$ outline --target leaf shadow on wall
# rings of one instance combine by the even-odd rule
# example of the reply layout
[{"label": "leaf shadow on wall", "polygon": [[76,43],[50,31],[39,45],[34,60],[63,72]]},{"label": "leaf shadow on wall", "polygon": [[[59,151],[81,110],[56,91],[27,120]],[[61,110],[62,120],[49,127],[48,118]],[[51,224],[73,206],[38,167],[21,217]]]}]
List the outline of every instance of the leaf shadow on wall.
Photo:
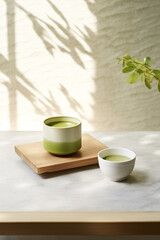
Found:
[{"label": "leaf shadow on wall", "polygon": [[[17,80],[15,83],[16,90],[22,94],[34,107],[36,112],[42,114],[48,112],[46,113],[50,114],[49,109],[49,103],[51,108],[53,100],[53,96],[52,95],[52,100],[49,99],[45,97],[44,96],[43,100],[41,99],[42,95],[26,77],[16,68],[15,70],[14,68],[15,74],[15,76],[21,79],[23,81],[21,82]],[[10,72],[8,72],[8,68],[10,67],[10,64],[8,60],[1,54],[0,55],[0,63],[1,67],[0,68],[1,72],[5,75],[11,80],[12,80],[12,75],[13,75],[12,71]],[[8,89],[8,91],[10,91],[11,85],[9,81],[3,81],[2,84],[6,86]],[[46,111],[43,111],[37,103],[39,102],[44,106]],[[37,94],[39,94],[39,96],[37,99]],[[46,100],[46,104],[45,102]],[[6,67],[3,67],[4,66]]]},{"label": "leaf shadow on wall", "polygon": [[[0,71],[9,78],[9,81],[6,80],[1,82],[8,90],[9,94],[9,104],[14,106],[10,107],[10,120],[12,124],[13,124],[11,130],[13,127],[14,131],[16,129],[17,115],[14,113],[18,112],[16,110],[16,96],[12,93],[15,91],[21,93],[30,103],[34,108],[36,113],[39,114],[46,114],[51,115],[53,111],[59,112],[60,115],[61,113],[58,105],[54,104],[57,102],[54,99],[52,94],[50,92],[50,98],[45,97],[42,93],[38,91],[30,81],[16,68],[15,69],[11,68],[10,67],[10,63],[1,53],[0,55]],[[18,78],[22,80],[21,81],[16,79]],[[13,75],[14,77],[14,84],[13,81]],[[14,71],[14,75],[13,73],[12,71]],[[7,70],[10,69],[10,71]]]},{"label": "leaf shadow on wall", "polygon": [[[69,23],[65,17],[57,7],[50,1],[46,1],[52,9],[54,14],[57,14],[62,20],[65,25],[65,27],[49,16],[48,18],[52,24],[50,24],[39,18],[34,15],[25,9],[20,5],[14,1],[4,0],[6,4],[7,10],[8,52],[8,59],[0,53],[0,71],[5,75],[6,75],[9,81],[5,80],[1,83],[8,89],[9,97],[10,130],[14,130],[17,129],[18,114],[17,110],[18,106],[17,99],[17,93],[21,93],[25,98],[32,105],[34,109],[37,114],[53,115],[54,111],[57,114],[62,115],[61,109],[55,99],[50,90],[48,93],[49,97],[45,97],[42,92],[41,92],[31,83],[31,79],[27,79],[23,73],[17,67],[16,59],[16,55],[15,28],[15,9],[17,8],[24,12],[31,22],[33,27],[33,29],[42,42],[46,50],[50,54],[54,57],[54,49],[58,47],[60,51],[70,55],[77,64],[85,70],[85,66],[78,52],[78,51],[89,56],[92,56],[92,51],[88,51],[78,39],[78,35],[85,40],[89,45],[90,36],[85,35],[77,26],[77,32],[73,31]],[[66,100],[71,108],[80,115],[81,118],[85,119],[85,114],[83,114],[83,110],[80,105],[71,95],[65,87],[61,83],[60,86],[61,93],[65,96]],[[48,31],[52,34],[58,39],[59,43],[58,45],[54,46],[49,37]],[[86,31],[90,34],[93,32],[86,27]]]},{"label": "leaf shadow on wall", "polygon": [[81,105],[77,100],[73,98],[67,89],[61,84],[60,85],[60,89],[61,91],[64,95],[69,104],[70,108],[74,109],[76,113],[78,113],[79,116],[83,119],[85,119],[85,114],[83,113],[83,109]]},{"label": "leaf shadow on wall", "polygon": [[78,51],[79,51],[90,56],[92,53],[86,50],[82,43],[76,37],[76,33],[74,32],[73,34],[73,31],[69,23],[65,17],[62,13],[52,2],[48,0],[47,2],[48,2],[53,10],[54,16],[55,12],[62,20],[65,25],[65,27],[49,16],[48,18],[52,21],[53,25],[52,25],[36,16],[30,13],[17,3],[16,2],[16,6],[24,12],[25,12],[28,17],[31,21],[33,26],[33,28],[39,38],[41,39],[45,46],[48,51],[53,55],[54,55],[54,48],[55,48],[47,39],[46,41],[47,35],[46,29],[50,31],[50,33],[54,35],[61,44],[62,45],[55,46],[59,48],[59,50],[67,54],[69,54],[78,65],[85,69],[84,63],[83,62],[78,53]]},{"label": "leaf shadow on wall", "polygon": [[[48,33],[55,37],[58,43],[52,43],[52,45],[49,49],[49,53],[54,54],[54,49],[58,48],[62,52],[69,55],[82,69],[86,70],[85,65],[81,56],[85,54],[91,57],[96,64],[96,73],[94,78],[95,86],[95,91],[92,95],[95,104],[92,107],[94,115],[93,120],[90,119],[90,124],[92,124],[95,130],[101,126],[101,130],[106,128],[111,129],[130,129],[130,123],[136,119],[132,119],[131,113],[128,109],[129,101],[136,107],[136,98],[140,98],[141,93],[143,90],[143,85],[139,86],[139,91],[135,93],[136,89],[131,89],[129,94],[126,94],[126,82],[115,81],[114,78],[116,74],[114,69],[121,70],[117,68],[116,58],[120,55],[129,52],[133,44],[127,37],[129,27],[129,33],[132,34],[132,19],[136,13],[133,11],[129,12],[132,17],[128,18],[128,12],[124,13],[122,10],[127,10],[131,3],[124,2],[122,8],[117,1],[110,3],[102,1],[100,5],[97,1],[84,0],[88,8],[95,16],[97,20],[97,32],[95,33],[86,25],[84,25],[84,32],[78,26],[74,25],[74,30],[65,16],[55,4],[49,0],[45,1],[49,4],[53,11],[52,17],[48,17],[48,21],[45,21],[30,13],[21,6],[17,4],[17,7],[23,11],[32,22],[33,28],[37,35],[41,40],[48,51],[48,45],[45,44],[46,38]],[[78,113],[81,118],[86,119],[82,111],[77,105],[76,99],[72,97],[72,94],[64,85],[60,84],[60,92],[63,94],[71,109]],[[142,107],[141,111],[137,112],[137,114],[146,116],[146,113],[148,116],[148,111]],[[57,15],[61,21],[54,20],[54,15]],[[88,48],[85,48],[81,41],[82,40],[87,44]],[[113,9],[115,9],[115,13],[119,12],[119,14],[112,14]],[[123,25],[124,22],[128,22],[124,26]],[[108,122],[105,127],[104,122]],[[101,118],[97,118],[96,116],[101,116]],[[119,28],[121,24],[123,27]]]},{"label": "leaf shadow on wall", "polygon": [[[16,55],[15,48],[16,50],[15,33],[15,9],[16,5],[15,1],[5,0],[6,5],[7,9],[7,24],[8,58],[7,58],[0,53],[0,70],[9,80],[3,80],[2,78],[1,84],[7,88],[9,97],[9,112],[10,130],[16,130],[17,128],[18,115],[17,110],[17,93],[21,93],[25,98],[32,105],[34,109],[37,114],[43,114],[51,116],[55,112],[61,115],[61,111],[54,98],[51,92],[49,92],[50,98],[45,97],[42,92],[38,91],[38,89],[32,84],[30,80],[26,78],[22,72],[17,68],[16,63]],[[35,30],[39,29],[39,34],[46,48],[50,54],[54,47],[43,37],[43,28],[35,21],[33,21],[33,27]]]},{"label": "leaf shadow on wall", "polygon": [[[52,1],[46,0],[53,12],[52,17],[48,17],[47,22],[34,15],[25,9],[15,1],[5,0],[7,8],[8,26],[8,52],[9,58],[7,59],[1,54],[1,70],[11,81],[2,83],[8,88],[10,103],[10,123],[17,122],[16,115],[17,110],[16,97],[17,91],[20,91],[33,106],[37,113],[52,115],[55,112],[61,115],[61,110],[52,93],[48,91],[49,97],[47,98],[35,88],[30,79],[27,79],[16,66],[15,43],[15,34],[14,17],[15,7],[24,12],[31,22],[35,33],[42,42],[47,52],[54,57],[54,52],[57,48],[62,52],[69,55],[82,70],[87,70],[80,54],[85,54],[91,57],[96,63],[96,73],[94,78],[95,86],[95,91],[92,95],[94,102],[92,106],[94,114],[93,118],[90,122],[94,129],[99,129],[99,125],[104,129],[133,130],[137,125],[137,130],[141,130],[149,126],[152,128],[152,122],[151,118],[148,114],[148,105],[151,109],[155,105],[155,111],[158,117],[158,105],[152,103],[157,101],[157,95],[152,91],[149,99],[142,84],[134,87],[128,85],[128,90],[125,81],[117,79],[117,75],[116,71],[120,72],[115,59],[129,52],[133,56],[143,56],[153,54],[157,55],[157,46],[160,42],[159,41],[158,33],[160,29],[157,24],[158,14],[150,18],[151,9],[160,8],[160,2],[157,0],[149,6],[145,0],[140,3],[136,1],[96,1],[85,0],[87,7],[95,16],[97,20],[97,33],[94,33],[88,26],[84,26],[85,31],[83,31],[77,26],[73,29],[68,20]],[[86,118],[71,93],[60,83],[60,90],[68,102],[70,107],[74,110],[84,119]],[[51,42],[50,35],[57,38],[58,44]],[[61,19],[61,24],[54,19],[55,14]],[[157,35],[157,42],[151,42],[153,35]],[[3,65],[4,63],[10,69],[9,74]],[[145,28],[143,28],[143,22],[147,23]],[[141,12],[144,18],[142,23],[141,18]],[[84,45],[81,40],[85,41],[87,48]],[[145,95],[143,100],[142,92]],[[143,101],[143,105],[138,103]],[[39,95],[38,100],[35,96]],[[16,80],[20,78],[23,81]],[[132,110],[136,118],[133,116]],[[104,125],[105,121],[108,124]]]}]

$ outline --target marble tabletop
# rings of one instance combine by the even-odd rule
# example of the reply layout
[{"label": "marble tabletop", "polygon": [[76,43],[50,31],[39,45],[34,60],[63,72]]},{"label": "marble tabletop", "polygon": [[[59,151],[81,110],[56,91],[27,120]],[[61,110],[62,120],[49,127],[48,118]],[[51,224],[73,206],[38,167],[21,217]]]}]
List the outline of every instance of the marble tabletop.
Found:
[{"label": "marble tabletop", "polygon": [[128,148],[134,151],[137,155],[136,164],[134,170],[127,180],[120,182],[112,182],[106,179],[102,174],[97,164],[96,165],[53,173],[47,173],[38,175],[21,160],[14,150],[15,145],[42,140],[42,132],[14,132],[0,132],[0,211],[135,211],[139,210],[150,211],[155,211],[160,210],[160,132],[90,132],[88,133],[110,147],[121,147]]}]

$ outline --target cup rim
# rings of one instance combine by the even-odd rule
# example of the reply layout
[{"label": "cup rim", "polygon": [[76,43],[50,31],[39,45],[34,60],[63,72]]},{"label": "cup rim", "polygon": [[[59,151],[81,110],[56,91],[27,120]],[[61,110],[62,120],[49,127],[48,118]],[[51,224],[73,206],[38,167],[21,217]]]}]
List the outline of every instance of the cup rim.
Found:
[{"label": "cup rim", "polygon": [[[110,147],[103,149],[102,150],[98,152],[98,158],[102,161],[103,161],[108,164],[115,165],[126,165],[135,160],[136,159],[136,155],[134,151],[131,150],[126,148],[117,147],[109,148]],[[134,155],[131,159],[124,161],[114,162],[107,160],[103,159],[100,155],[103,151],[107,151],[109,150],[122,150],[130,152]],[[119,155],[118,153],[117,155]]]},{"label": "cup rim", "polygon": [[[80,119],[74,117],[68,116],[54,116],[56,117],[52,117],[46,118],[43,122],[44,126],[49,128],[60,129],[74,128],[80,125],[82,124],[80,123],[82,123]],[[75,122],[78,124],[74,126],[60,127],[56,127],[47,125],[46,122],[47,121],[55,119],[60,119],[61,118],[68,118],[77,120],[79,123]]]}]

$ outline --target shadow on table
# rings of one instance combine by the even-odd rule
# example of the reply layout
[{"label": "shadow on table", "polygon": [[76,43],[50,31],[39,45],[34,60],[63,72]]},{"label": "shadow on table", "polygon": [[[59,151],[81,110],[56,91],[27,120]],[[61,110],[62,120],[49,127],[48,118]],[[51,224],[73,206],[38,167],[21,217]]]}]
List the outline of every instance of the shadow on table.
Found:
[{"label": "shadow on table", "polygon": [[52,178],[62,176],[60,175],[65,175],[74,173],[79,172],[86,171],[94,169],[99,168],[98,165],[99,164],[95,164],[93,165],[81,167],[70,169],[59,171],[58,172],[46,173],[41,174],[40,177],[42,177],[44,179]]},{"label": "shadow on table", "polygon": [[144,171],[138,170],[134,170],[132,174],[127,178],[125,182],[129,184],[146,183],[145,182],[147,181],[148,177],[147,173]]},{"label": "shadow on table", "polygon": [[[43,178],[43,179],[47,179],[62,176],[60,175],[65,175],[74,173],[79,172],[86,171],[99,168],[97,163],[96,165],[93,165],[81,167],[70,169],[59,171],[58,172],[44,173],[39,176]],[[147,182],[148,176],[146,172],[144,171],[138,170],[134,170],[132,174],[125,180],[124,181],[125,183],[130,184],[134,184],[143,183]]]}]

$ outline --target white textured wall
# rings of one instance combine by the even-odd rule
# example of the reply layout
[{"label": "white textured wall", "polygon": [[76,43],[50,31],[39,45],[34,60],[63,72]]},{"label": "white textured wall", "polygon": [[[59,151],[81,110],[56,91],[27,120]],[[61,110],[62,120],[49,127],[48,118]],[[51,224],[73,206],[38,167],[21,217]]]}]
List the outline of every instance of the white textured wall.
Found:
[{"label": "white textured wall", "polygon": [[142,58],[148,55],[152,58],[154,67],[160,68],[160,1],[156,0],[111,0],[90,1],[86,0],[40,0],[36,1],[28,0],[0,0],[0,12],[1,16],[0,27],[0,94],[1,98],[0,105],[0,129],[35,130],[42,129],[42,122],[46,117],[58,115],[70,115],[82,118],[84,130],[160,130],[160,96],[154,83],[152,92],[145,88],[140,82],[134,85],[130,85],[125,82],[125,76],[121,74],[121,69],[115,58],[128,53],[134,57]]}]

